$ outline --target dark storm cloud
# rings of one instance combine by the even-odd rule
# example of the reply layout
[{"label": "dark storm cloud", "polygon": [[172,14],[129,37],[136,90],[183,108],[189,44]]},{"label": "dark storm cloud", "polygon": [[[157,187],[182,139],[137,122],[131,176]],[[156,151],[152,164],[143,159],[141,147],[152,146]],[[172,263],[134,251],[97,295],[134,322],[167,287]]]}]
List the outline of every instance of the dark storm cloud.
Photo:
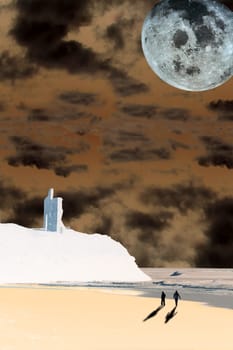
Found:
[{"label": "dark storm cloud", "polygon": [[81,91],[68,91],[64,92],[59,95],[59,99],[63,101],[71,104],[84,105],[90,105],[96,103],[96,94],[80,92]]},{"label": "dark storm cloud", "polygon": [[57,175],[62,176],[67,176],[73,171],[77,171],[78,165],[69,166],[65,170],[67,161],[66,156],[75,153],[85,152],[88,148],[88,145],[81,143],[79,147],[74,150],[70,150],[66,148],[62,147],[50,147],[39,144],[25,137],[14,136],[9,139],[14,144],[16,151],[16,155],[7,157],[8,164],[15,167],[20,166],[34,166],[39,169],[49,169],[54,171]]},{"label": "dark storm cloud", "polygon": [[17,14],[11,33],[18,44],[26,48],[27,58],[37,64],[49,68],[65,69],[71,73],[100,73],[106,75],[111,81],[116,92],[123,96],[128,96],[136,93],[148,91],[148,87],[144,84],[132,78],[125,72],[119,69],[113,67],[109,60],[104,59],[90,48],[86,47],[78,41],[65,39],[70,30],[74,28],[77,30],[82,26],[90,23],[94,14],[95,10],[101,7],[103,11],[117,3],[104,1],[100,3],[93,0],[91,1],[83,1],[69,0],[65,2],[62,0],[16,0]]},{"label": "dark storm cloud", "polygon": [[114,23],[108,26],[105,33],[105,38],[114,43],[114,48],[116,49],[120,49],[124,48],[125,45],[124,36],[120,23],[118,22],[119,23]]},{"label": "dark storm cloud", "polygon": [[157,110],[157,106],[151,105],[150,105],[131,104],[128,105],[125,105],[120,108],[120,111],[130,116],[137,117],[146,118],[150,119],[154,117],[155,117]]},{"label": "dark storm cloud", "polygon": [[104,37],[114,44],[114,49],[115,49],[119,50],[124,48],[125,46],[125,41],[127,40],[125,31],[130,29],[132,32],[132,28],[134,25],[135,21],[134,19],[126,20],[125,18],[121,18],[107,27],[105,32]]},{"label": "dark storm cloud", "polygon": [[[0,203],[1,215],[1,222],[10,222],[23,225],[24,226],[32,227],[35,224],[35,228],[39,222],[41,223],[42,216],[43,212],[43,198],[37,197],[29,198],[26,192],[15,186],[4,179],[0,178],[0,187],[1,199]],[[27,213],[27,215],[24,214]]]},{"label": "dark storm cloud", "polygon": [[65,221],[69,222],[71,220],[78,217],[87,212],[93,208],[98,208],[100,204],[101,200],[102,200],[111,196],[115,193],[116,189],[114,186],[110,187],[99,187],[80,190],[76,190],[59,192],[57,196],[61,196],[64,199],[63,204],[64,214],[63,216]]},{"label": "dark storm cloud", "polygon": [[[138,130],[140,128],[136,127],[134,131],[132,127],[130,128],[131,124],[128,128],[125,124],[125,129],[108,128],[103,137],[103,139],[104,151],[109,153],[110,150],[110,153],[114,147],[114,149],[119,148],[126,148],[126,145],[133,145],[134,149],[136,147],[141,148],[145,148],[145,145],[150,143],[150,140],[144,134],[142,129]],[[129,130],[132,129],[131,131]]]},{"label": "dark storm cloud", "polygon": [[50,147],[46,147],[40,144],[36,143],[28,138],[24,137],[14,136],[10,138],[16,149],[17,155],[8,157],[8,164],[14,166],[21,166],[19,165],[28,166],[35,166],[39,169],[48,169],[53,168],[56,163],[65,161],[67,153],[70,153],[66,150],[61,148],[59,149]]},{"label": "dark storm cloud", "polygon": [[204,219],[208,222],[208,227],[205,233],[207,240],[207,242],[197,247],[197,252],[196,265],[200,267],[206,267],[229,268],[233,266],[233,201],[233,197],[226,197],[216,201],[208,206],[205,211],[206,218]]},{"label": "dark storm cloud", "polygon": [[137,147],[135,148],[126,148],[114,151],[109,155],[109,159],[115,162],[121,162],[138,161],[159,160],[167,160],[171,158],[171,155],[169,150],[165,148],[160,148],[144,149]]},{"label": "dark storm cloud", "polygon": [[160,115],[165,119],[172,121],[184,121],[184,122],[190,119],[190,114],[188,110],[180,108],[174,108],[170,109],[165,109],[160,111]]},{"label": "dark storm cloud", "polygon": [[213,111],[218,113],[218,120],[221,121],[233,121],[233,100],[219,100],[215,101],[211,101],[207,106],[207,108]]},{"label": "dark storm cloud", "polygon": [[[77,15],[80,25],[90,22],[90,15],[87,7],[84,2],[70,1],[65,2],[60,0],[56,1],[33,0],[18,0],[16,3],[18,13],[13,27],[11,33],[19,44],[27,48],[28,57],[35,62],[45,66],[64,67],[71,71],[75,71],[75,68],[80,70],[82,66],[85,66],[85,60],[95,66],[97,64],[95,54],[90,50],[83,47],[80,43],[73,41],[64,41],[63,39],[67,34],[69,30],[69,26],[75,21]],[[76,57],[77,62],[74,61]]]},{"label": "dark storm cloud", "polygon": [[41,108],[36,108],[31,110],[30,109],[28,116],[27,115],[27,120],[31,122],[55,122],[74,121],[72,120],[78,121],[82,123],[82,127],[90,128],[93,125],[101,121],[101,118],[90,113],[83,111],[77,110],[79,111],[72,111],[64,112],[61,114],[52,114]]},{"label": "dark storm cloud", "polygon": [[[128,211],[125,216],[126,224],[125,231],[133,237],[133,242],[131,242],[131,246],[133,244],[132,253],[136,258],[137,264],[140,266],[153,266],[154,262],[154,255],[156,251],[159,247],[164,230],[170,226],[173,214],[169,212],[163,211],[152,213],[143,213],[140,211]],[[122,243],[127,245],[123,237]]]},{"label": "dark storm cloud", "polygon": [[233,100],[219,100],[215,101],[211,101],[207,106],[210,110],[216,111],[227,112],[233,112]]},{"label": "dark storm cloud", "polygon": [[[207,226],[206,213],[208,208],[212,206],[218,199],[216,193],[207,187],[197,183],[182,183],[167,187],[161,188],[153,186],[149,186],[140,194],[139,198],[146,207],[154,212],[154,218],[161,219],[163,211],[168,214],[167,226],[162,227],[162,232],[156,235],[156,239],[147,246],[143,240],[147,240],[144,234],[141,243],[143,247],[141,254],[137,253],[141,260],[149,266],[166,266],[166,264],[173,264],[175,267],[177,263],[183,265],[188,264],[195,266],[197,255],[202,248],[203,252],[205,247],[200,243],[205,241],[203,231]],[[153,237],[148,228],[148,240]],[[140,234],[136,237],[140,240]],[[141,232],[145,232],[144,228]]]},{"label": "dark storm cloud", "polygon": [[173,217],[173,214],[169,212],[149,213],[144,213],[140,211],[132,211],[127,213],[126,220],[126,225],[130,228],[137,229],[141,231],[141,233],[140,238],[144,240],[149,241],[152,243],[152,240],[156,237],[152,237],[150,234],[154,232],[158,232],[158,233],[164,229],[165,228],[169,226],[171,218]]},{"label": "dark storm cloud", "polygon": [[10,209],[14,207],[14,204],[15,202],[24,200],[26,196],[25,193],[25,192],[11,184],[7,183],[7,182],[0,178],[0,191],[1,195],[0,208],[4,210],[5,209]]},{"label": "dark storm cloud", "polygon": [[144,142],[142,143],[148,142],[148,138],[146,138],[144,134],[141,132],[132,132],[125,130],[119,130],[118,138],[119,142],[123,142],[124,145],[127,142]]},{"label": "dark storm cloud", "polygon": [[190,114],[188,110],[180,108],[164,109],[162,109],[155,105],[150,105],[132,104],[128,104],[130,105],[125,105],[120,107],[120,111],[130,116],[136,117],[147,118],[149,119],[154,118],[161,118],[166,119],[172,121],[186,121],[190,118]]},{"label": "dark storm cloud", "polygon": [[210,136],[204,136],[200,138],[202,139],[201,140],[204,144],[205,145],[207,154],[203,156],[198,157],[198,161],[199,165],[204,166],[224,166],[229,169],[233,169],[233,145],[227,143],[223,141],[218,138]]},{"label": "dark storm cloud", "polygon": [[9,80],[13,82],[18,79],[24,79],[32,77],[38,70],[33,64],[29,63],[27,59],[23,57],[15,55],[10,54],[8,51],[3,51],[0,55],[0,80]]},{"label": "dark storm cloud", "polygon": [[195,185],[191,183],[186,184],[176,184],[169,188],[148,187],[148,188],[144,190],[140,196],[141,201],[146,205],[161,206],[167,208],[173,208],[177,209],[182,213],[186,213],[189,209],[193,210],[199,208],[204,208],[208,203],[212,201],[216,198],[216,194],[210,189],[204,186],[200,185]]},{"label": "dark storm cloud", "polygon": [[[29,228],[41,226],[42,228],[43,212],[43,202],[44,198],[40,197],[34,197],[32,198],[27,198],[26,197],[24,201],[16,202],[14,205],[14,210],[12,214],[7,218],[7,222],[12,222],[25,227],[29,227]],[[27,213],[27,215],[24,214]]]},{"label": "dark storm cloud", "polygon": [[48,115],[45,110],[37,108],[36,109],[32,109],[27,118],[29,120],[27,121],[36,122],[48,122],[54,120],[54,117]]},{"label": "dark storm cloud", "polygon": [[232,114],[228,114],[230,113],[220,115],[218,118],[219,121],[232,122],[233,120],[233,111]]},{"label": "dark storm cloud", "polygon": [[103,234],[109,234],[109,232],[111,232],[113,224],[113,219],[111,217],[107,216],[102,216],[101,218],[101,222],[96,224],[93,232]]},{"label": "dark storm cloud", "polygon": [[169,142],[171,146],[171,147],[173,150],[182,149],[190,149],[190,145],[189,147],[188,145],[183,143],[176,140],[169,140]]},{"label": "dark storm cloud", "polygon": [[149,91],[149,87],[145,84],[129,76],[126,72],[117,69],[113,69],[110,73],[109,78],[113,86],[115,91],[120,95],[124,97],[130,96],[134,94],[143,93],[145,93]]},{"label": "dark storm cloud", "polygon": [[55,167],[55,171],[56,175],[66,177],[70,175],[70,174],[74,172],[76,173],[87,172],[88,170],[88,166],[84,164],[79,164],[81,165],[62,166]]}]

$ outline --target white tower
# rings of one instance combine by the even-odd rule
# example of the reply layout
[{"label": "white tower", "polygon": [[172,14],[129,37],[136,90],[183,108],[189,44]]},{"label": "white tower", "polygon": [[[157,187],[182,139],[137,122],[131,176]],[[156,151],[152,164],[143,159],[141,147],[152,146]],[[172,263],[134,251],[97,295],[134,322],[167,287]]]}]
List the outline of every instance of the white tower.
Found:
[{"label": "white tower", "polygon": [[61,231],[64,226],[62,222],[62,216],[63,212],[62,205],[62,200],[64,200],[60,197],[53,198],[54,193],[54,189],[52,188],[48,190],[48,195],[44,200],[44,230],[49,231],[63,232]]}]

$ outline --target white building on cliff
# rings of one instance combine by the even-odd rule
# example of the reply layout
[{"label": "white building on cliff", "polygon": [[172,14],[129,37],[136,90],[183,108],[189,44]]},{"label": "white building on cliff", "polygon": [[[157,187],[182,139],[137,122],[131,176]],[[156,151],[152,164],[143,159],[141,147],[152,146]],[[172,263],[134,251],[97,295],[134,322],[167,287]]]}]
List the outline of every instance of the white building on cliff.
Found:
[{"label": "white building on cliff", "polygon": [[60,197],[55,197],[54,199],[54,189],[50,188],[48,192],[48,196],[44,199],[44,230],[49,231],[61,232],[64,227],[64,226],[62,222],[62,217],[63,213],[62,204],[63,199]]}]

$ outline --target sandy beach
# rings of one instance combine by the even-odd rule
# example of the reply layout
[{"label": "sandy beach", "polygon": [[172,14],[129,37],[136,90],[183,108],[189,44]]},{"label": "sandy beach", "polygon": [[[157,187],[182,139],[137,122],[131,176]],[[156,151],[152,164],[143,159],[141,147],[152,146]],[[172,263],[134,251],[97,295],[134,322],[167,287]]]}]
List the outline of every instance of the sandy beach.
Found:
[{"label": "sandy beach", "polygon": [[173,299],[168,299],[164,308],[160,310],[156,316],[143,323],[143,319],[160,305],[160,300],[133,295],[115,294],[103,291],[71,288],[58,289],[52,288],[5,288],[0,288],[0,327],[1,331],[0,344],[0,350],[42,350],[52,349],[61,350],[81,349],[86,350],[182,350],[232,350],[233,343],[232,338],[233,310],[228,309],[211,307],[200,303],[181,300],[177,309],[177,313],[168,323],[164,323],[166,314],[173,309],[174,303]]}]

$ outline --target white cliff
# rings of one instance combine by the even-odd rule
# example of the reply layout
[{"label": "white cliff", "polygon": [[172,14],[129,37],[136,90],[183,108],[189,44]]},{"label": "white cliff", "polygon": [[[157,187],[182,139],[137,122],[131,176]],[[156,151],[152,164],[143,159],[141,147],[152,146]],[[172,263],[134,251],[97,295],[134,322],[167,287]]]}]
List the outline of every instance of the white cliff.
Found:
[{"label": "white cliff", "polygon": [[112,282],[133,282],[148,281],[151,279],[141,271],[136,264],[134,259],[121,244],[117,242],[105,235],[80,233],[70,229],[63,228],[63,233],[40,230],[30,229],[13,224],[0,224],[0,283],[37,283],[76,282],[88,282],[92,281],[99,282],[105,281]]}]

